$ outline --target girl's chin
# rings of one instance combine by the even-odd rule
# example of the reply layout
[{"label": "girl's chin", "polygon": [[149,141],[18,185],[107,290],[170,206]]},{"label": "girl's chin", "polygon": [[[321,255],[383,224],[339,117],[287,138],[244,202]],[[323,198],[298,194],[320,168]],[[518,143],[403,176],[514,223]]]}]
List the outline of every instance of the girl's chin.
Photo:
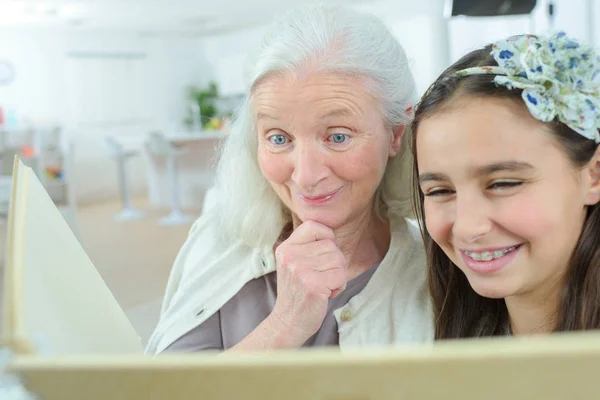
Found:
[{"label": "girl's chin", "polygon": [[504,287],[498,284],[494,285],[489,282],[485,284],[473,280],[469,280],[470,285],[473,290],[479,295],[486,298],[495,299],[503,299],[511,296],[515,294],[514,291],[506,287]]}]

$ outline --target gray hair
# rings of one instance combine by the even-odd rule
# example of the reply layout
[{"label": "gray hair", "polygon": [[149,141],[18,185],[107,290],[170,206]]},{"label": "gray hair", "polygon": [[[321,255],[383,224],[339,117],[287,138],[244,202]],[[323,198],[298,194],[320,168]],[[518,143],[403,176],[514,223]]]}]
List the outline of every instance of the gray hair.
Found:
[{"label": "gray hair", "polygon": [[[226,238],[239,239],[251,247],[262,247],[274,244],[291,215],[260,171],[257,156],[258,141],[256,123],[251,102],[253,88],[264,79],[277,74],[299,74],[303,72],[324,71],[354,75],[366,79],[369,89],[377,100],[384,120],[389,127],[408,125],[412,116],[406,109],[415,103],[415,84],[404,49],[383,23],[374,16],[338,6],[304,6],[290,12],[271,26],[254,52],[249,55],[245,72],[248,89],[245,98],[235,116],[230,133],[222,145],[215,183],[219,194],[216,207],[220,223],[219,230]],[[376,193],[375,205],[377,214],[391,218],[401,218],[410,216],[410,153],[407,148],[408,141],[403,140],[401,153],[389,160],[382,181]]]}]

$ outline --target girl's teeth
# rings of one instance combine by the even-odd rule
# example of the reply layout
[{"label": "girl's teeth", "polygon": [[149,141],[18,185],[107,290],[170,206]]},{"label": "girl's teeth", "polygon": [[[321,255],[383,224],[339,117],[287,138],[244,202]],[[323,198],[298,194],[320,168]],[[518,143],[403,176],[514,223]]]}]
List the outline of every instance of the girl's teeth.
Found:
[{"label": "girl's teeth", "polygon": [[517,247],[514,246],[503,250],[498,250],[490,252],[488,251],[480,253],[464,251],[464,254],[476,261],[490,261],[499,258],[512,251]]}]

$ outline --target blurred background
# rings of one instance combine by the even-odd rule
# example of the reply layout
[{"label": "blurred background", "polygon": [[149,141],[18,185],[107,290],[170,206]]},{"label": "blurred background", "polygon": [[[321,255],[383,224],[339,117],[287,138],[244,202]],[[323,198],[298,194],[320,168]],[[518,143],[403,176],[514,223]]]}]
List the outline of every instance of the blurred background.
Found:
[{"label": "blurred background", "polygon": [[[292,7],[315,1],[301,0],[47,0],[0,0],[0,217],[7,214],[13,158],[17,154],[32,167],[142,337],[145,341],[155,324],[171,265],[192,223],[210,203],[216,145],[227,135],[231,114],[241,100],[244,89],[242,70],[246,52],[254,45],[273,18]],[[392,1],[328,0],[320,3],[338,3],[376,14],[388,24],[407,51],[420,95],[441,71],[467,51],[504,36],[528,32],[538,34],[561,29],[596,47],[600,44],[600,0],[454,0],[396,0]],[[0,228],[1,249],[5,243],[5,221]]]}]

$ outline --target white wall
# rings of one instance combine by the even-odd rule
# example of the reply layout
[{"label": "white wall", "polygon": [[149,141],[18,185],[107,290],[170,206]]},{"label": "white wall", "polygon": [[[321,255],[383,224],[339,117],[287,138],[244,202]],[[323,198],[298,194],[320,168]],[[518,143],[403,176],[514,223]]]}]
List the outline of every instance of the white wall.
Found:
[{"label": "white wall", "polygon": [[246,82],[243,81],[243,69],[247,53],[258,43],[266,29],[266,25],[242,30],[237,32],[210,37],[203,39],[203,45],[207,62],[211,64],[212,68],[215,72],[214,77],[218,84],[222,95],[234,95],[244,92]]},{"label": "white wall", "polygon": [[451,62],[456,61],[469,52],[504,37],[529,32],[530,20],[528,16],[507,16],[505,17],[484,17],[480,18],[458,17],[454,17],[449,23],[449,38],[450,56]]},{"label": "white wall", "polygon": [[596,48],[600,48],[600,26],[598,26],[598,21],[600,21],[600,3],[596,0],[590,0],[592,7],[592,11],[590,14],[589,21],[591,28],[592,34],[594,39],[593,43]]},{"label": "white wall", "polygon": [[[556,12],[555,23],[555,29],[565,30],[569,34],[587,43],[593,43],[595,39],[592,34],[593,24],[598,24],[599,20],[590,18],[588,13],[589,9],[588,4],[595,4],[598,9],[598,0],[554,0]],[[600,45],[600,42],[595,42],[596,46]]]},{"label": "white wall", "polygon": [[[353,8],[372,13],[382,18],[405,48],[412,65],[412,70],[416,80],[419,93],[425,90],[429,84],[441,71],[446,64],[448,59],[443,38],[447,35],[442,19],[443,1],[428,1],[416,2],[383,0],[361,5],[354,5]],[[243,66],[248,50],[256,44],[268,26],[264,25],[238,32],[207,38],[203,41],[206,52],[206,58],[216,72],[215,77],[224,94],[230,94],[243,92],[246,84],[242,81],[243,71]]]},{"label": "white wall", "polygon": [[421,15],[416,17],[404,20],[397,20],[392,25],[392,30],[405,49],[412,66],[411,70],[415,78],[418,96],[421,96],[448,64],[449,56],[446,42],[442,39],[448,35],[447,27],[446,23],[442,19],[425,15]]},{"label": "white wall", "polygon": [[[108,135],[141,137],[151,129],[181,124],[186,112],[186,89],[190,84],[203,85],[214,75],[212,64],[206,62],[202,41],[193,37],[157,36],[144,36],[133,33],[76,33],[35,30],[1,30],[0,35],[0,58],[11,60],[16,70],[16,80],[9,86],[0,86],[0,105],[5,111],[14,109],[22,123],[45,124],[51,123],[63,125],[76,143],[76,179],[77,197],[82,202],[103,197],[114,197],[117,190],[114,162],[107,158],[104,137]],[[142,191],[146,189],[144,161],[139,157],[131,161],[130,180],[134,191]]]},{"label": "white wall", "polygon": [[[547,12],[548,0],[538,0],[537,5],[531,16],[480,17],[454,17],[450,23],[450,50],[452,62],[468,52],[493,41],[512,35],[525,33],[546,34],[552,31],[563,30],[582,41],[600,47],[600,29],[594,26],[600,19],[600,5],[598,0],[554,0],[555,9],[554,24],[552,28]],[[588,13],[590,4],[592,13]]]},{"label": "white wall", "polygon": [[[388,25],[404,47],[411,62],[419,94],[423,93],[427,88],[447,66],[471,50],[506,36],[530,32],[539,34],[548,32],[550,28],[546,12],[547,8],[547,0],[538,0],[538,4],[531,16],[514,16],[483,18],[454,17],[449,21],[443,19],[443,1],[425,0],[419,2],[398,0],[394,1],[383,0],[351,6],[354,8],[377,15]],[[216,72],[215,77],[225,94],[243,92],[242,69],[247,50],[258,41],[266,26],[205,39],[204,44],[208,61]],[[555,0],[555,29],[562,29],[584,41],[592,42],[596,36],[596,45],[600,46],[600,28],[592,29],[592,21],[600,21],[600,2],[596,0]],[[587,3],[594,4],[593,10],[595,18],[588,18]]]},{"label": "white wall", "polygon": [[439,74],[448,64],[449,56],[445,38],[448,34],[446,22],[443,17],[444,0],[381,0],[355,6],[357,9],[374,14],[383,20],[391,29],[405,49],[412,66],[412,72],[415,78],[418,94],[422,94]]}]

